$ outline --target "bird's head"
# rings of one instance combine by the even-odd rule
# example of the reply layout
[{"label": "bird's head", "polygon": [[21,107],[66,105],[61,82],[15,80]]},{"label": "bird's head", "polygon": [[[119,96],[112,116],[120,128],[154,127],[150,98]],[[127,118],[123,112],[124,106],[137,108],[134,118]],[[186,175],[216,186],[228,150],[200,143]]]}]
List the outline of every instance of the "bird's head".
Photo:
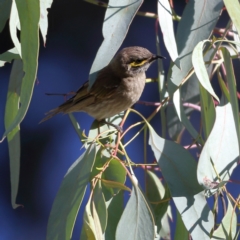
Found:
[{"label": "bird's head", "polygon": [[112,60],[110,64],[117,73],[123,76],[124,75],[134,76],[134,75],[143,73],[148,69],[152,62],[159,58],[164,58],[161,56],[155,55],[145,48],[136,46],[132,47],[123,48],[120,52],[117,53],[117,54]]}]

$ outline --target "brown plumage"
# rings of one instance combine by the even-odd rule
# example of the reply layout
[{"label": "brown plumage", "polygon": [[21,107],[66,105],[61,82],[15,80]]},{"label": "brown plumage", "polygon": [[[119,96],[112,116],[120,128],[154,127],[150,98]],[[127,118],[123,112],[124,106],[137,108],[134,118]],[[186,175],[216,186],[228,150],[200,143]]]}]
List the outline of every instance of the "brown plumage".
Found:
[{"label": "brown plumage", "polygon": [[58,107],[48,112],[46,117],[41,122],[45,121],[59,113],[67,113],[83,111],[100,121],[106,118],[111,117],[122,111],[126,110],[139,100],[145,85],[145,81],[146,77],[145,72],[153,61],[162,57],[153,54],[145,48],[135,46],[122,49],[111,61],[107,66],[100,70],[96,79],[91,89],[88,92],[88,81],[78,90],[74,96]]}]

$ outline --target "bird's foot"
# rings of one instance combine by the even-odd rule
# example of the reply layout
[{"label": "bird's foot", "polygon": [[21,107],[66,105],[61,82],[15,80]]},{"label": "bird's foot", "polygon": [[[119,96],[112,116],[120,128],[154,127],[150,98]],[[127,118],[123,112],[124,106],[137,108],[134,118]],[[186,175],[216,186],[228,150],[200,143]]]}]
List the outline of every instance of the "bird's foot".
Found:
[{"label": "bird's foot", "polygon": [[113,124],[113,123],[105,121],[107,120],[102,120],[101,122],[109,125],[117,129],[118,132],[123,133],[123,128],[121,126]]}]

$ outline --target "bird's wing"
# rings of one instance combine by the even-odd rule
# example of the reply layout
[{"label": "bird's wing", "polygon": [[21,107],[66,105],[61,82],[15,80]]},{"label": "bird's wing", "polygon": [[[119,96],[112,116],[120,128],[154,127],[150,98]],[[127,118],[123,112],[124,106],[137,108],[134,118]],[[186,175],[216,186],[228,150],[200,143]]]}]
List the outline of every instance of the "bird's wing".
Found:
[{"label": "bird's wing", "polygon": [[[103,69],[103,70],[99,72],[98,77],[89,92],[88,89],[88,82],[87,82],[78,90],[76,94],[73,98],[73,104],[75,104],[78,102],[82,101],[86,101],[90,104],[95,102],[96,101],[100,101],[104,99],[108,98],[114,95],[115,94],[121,80],[120,79],[116,77],[112,77],[113,75],[107,71],[103,71],[106,69]],[[92,99],[89,102],[88,100]]]}]

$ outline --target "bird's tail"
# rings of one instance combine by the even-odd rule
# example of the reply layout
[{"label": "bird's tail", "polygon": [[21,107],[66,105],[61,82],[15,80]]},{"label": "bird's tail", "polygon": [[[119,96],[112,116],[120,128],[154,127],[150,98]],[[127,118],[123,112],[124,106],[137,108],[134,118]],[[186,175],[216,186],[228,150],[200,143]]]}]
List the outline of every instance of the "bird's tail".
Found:
[{"label": "bird's tail", "polygon": [[59,106],[58,108],[53,109],[46,113],[44,114],[47,115],[47,116],[40,121],[39,124],[51,118],[60,112]]}]

